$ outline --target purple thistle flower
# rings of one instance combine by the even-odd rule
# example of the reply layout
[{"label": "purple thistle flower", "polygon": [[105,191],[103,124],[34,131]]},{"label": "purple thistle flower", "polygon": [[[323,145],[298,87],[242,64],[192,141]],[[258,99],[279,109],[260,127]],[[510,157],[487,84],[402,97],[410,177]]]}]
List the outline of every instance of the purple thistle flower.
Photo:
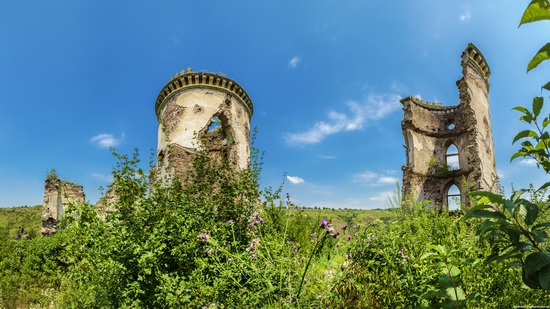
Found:
[{"label": "purple thistle flower", "polygon": [[344,230],[346,230],[348,226],[347,225],[343,225],[342,228],[342,230],[346,231]]},{"label": "purple thistle flower", "polygon": [[326,220],[322,220],[322,227],[327,227],[328,225],[328,221]]},{"label": "purple thistle flower", "polygon": [[228,220],[227,223],[228,224],[230,225],[233,224],[233,220]]},{"label": "purple thistle flower", "polygon": [[346,239],[347,243],[348,242],[351,240],[351,236],[348,236]]},{"label": "purple thistle flower", "polygon": [[398,255],[402,255],[403,254],[402,251],[398,251]]}]

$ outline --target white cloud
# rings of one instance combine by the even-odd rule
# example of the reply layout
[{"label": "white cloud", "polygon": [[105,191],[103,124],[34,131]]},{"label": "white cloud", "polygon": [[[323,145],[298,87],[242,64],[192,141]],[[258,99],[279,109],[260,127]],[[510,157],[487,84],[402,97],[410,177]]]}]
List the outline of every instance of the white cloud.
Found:
[{"label": "white cloud", "polygon": [[354,181],[357,182],[363,182],[368,183],[373,182],[371,181],[375,179],[379,176],[376,173],[368,171],[366,171],[355,175],[354,177]]},{"label": "white cloud", "polygon": [[518,162],[518,164],[526,166],[536,166],[537,162],[535,159],[531,158],[524,158],[524,159]]},{"label": "white cloud", "polygon": [[110,183],[114,181],[114,178],[112,174],[104,175],[106,174],[96,173],[92,173],[91,176],[97,180],[104,182],[106,182]]},{"label": "white cloud", "polygon": [[117,146],[120,144],[122,137],[119,139],[120,138],[116,138],[111,134],[107,134],[103,133],[90,138],[90,142],[97,145],[98,147],[103,148],[107,148]]},{"label": "white cloud", "polygon": [[292,68],[296,68],[301,61],[302,60],[301,57],[297,56],[295,56],[288,62],[288,66]]},{"label": "white cloud", "polygon": [[327,116],[328,120],[316,122],[311,129],[300,133],[289,133],[285,135],[286,142],[292,144],[315,144],[321,142],[326,136],[342,132],[347,132],[360,130],[371,121],[375,121],[383,118],[394,111],[400,109],[400,105],[399,101],[402,97],[397,94],[375,94],[373,93],[366,96],[362,104],[352,101],[348,102],[349,114],[334,111],[330,111]]},{"label": "white cloud", "polygon": [[470,20],[471,16],[470,12],[468,11],[464,12],[464,13],[460,15],[459,19],[461,22],[465,22],[469,20]]},{"label": "white cloud", "polygon": [[305,182],[304,179],[301,178],[296,176],[286,176],[286,177],[291,183],[295,185],[300,184]]},{"label": "white cloud", "polygon": [[390,196],[395,193],[391,191],[382,191],[384,192],[379,192],[375,195],[369,197],[368,200],[378,202],[385,202],[387,201],[389,196]]},{"label": "white cloud", "polygon": [[394,184],[399,182],[399,179],[395,177],[385,176],[380,176],[377,181],[378,184]]},{"label": "white cloud", "polygon": [[320,158],[323,159],[331,160],[336,159],[336,156],[325,155],[321,155]]},{"label": "white cloud", "polygon": [[[365,183],[369,185],[374,186],[392,184],[399,183],[400,179],[388,175],[384,175],[378,174],[374,172],[368,171],[364,171],[353,176],[353,182],[360,183]],[[393,171],[386,171],[386,174],[394,174]]]}]

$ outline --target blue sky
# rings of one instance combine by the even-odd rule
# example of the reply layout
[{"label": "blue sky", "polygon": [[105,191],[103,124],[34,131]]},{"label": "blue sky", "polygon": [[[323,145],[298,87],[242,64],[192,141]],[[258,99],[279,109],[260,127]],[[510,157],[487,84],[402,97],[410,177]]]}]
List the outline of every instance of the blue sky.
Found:
[{"label": "blue sky", "polygon": [[550,38],[546,22],[525,25],[518,29],[519,18],[529,1],[328,1],[237,1],[29,1],[1,1],[0,7],[0,207],[42,204],[45,175],[53,167],[62,178],[83,185],[89,201],[95,203],[100,196],[98,187],[108,185],[115,160],[107,149],[113,145],[119,152],[130,153],[138,147],[147,166],[150,150],[157,146],[157,121],[153,107],[158,93],[171,76],[185,68],[223,73],[242,85],[251,97],[255,108],[252,121],[259,131],[255,145],[265,152],[262,185],[277,187],[285,179],[284,192],[289,192],[295,201],[306,206],[364,208],[386,207],[386,199],[402,176],[401,167],[405,162],[401,124],[403,114],[398,99],[415,94],[428,101],[439,101],[446,105],[458,104],[458,91],[454,82],[461,78],[460,55],[470,41],[483,52],[492,71],[490,99],[497,167],[506,190],[544,182],[546,176],[528,160],[508,161],[517,148],[510,143],[516,133],[525,128],[518,120],[519,114],[510,110],[517,105],[528,105],[548,79],[548,63],[526,75],[526,63]]}]

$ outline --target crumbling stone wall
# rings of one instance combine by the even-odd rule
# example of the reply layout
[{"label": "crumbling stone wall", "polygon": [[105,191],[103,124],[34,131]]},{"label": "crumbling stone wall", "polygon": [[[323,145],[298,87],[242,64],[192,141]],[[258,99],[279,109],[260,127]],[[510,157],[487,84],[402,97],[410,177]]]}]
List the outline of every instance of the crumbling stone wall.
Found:
[{"label": "crumbling stone wall", "polygon": [[85,199],[85,195],[82,186],[59,179],[55,174],[50,174],[45,181],[45,188],[43,208],[41,235],[46,236],[53,234],[57,231],[59,221],[64,212],[66,206],[70,204],[75,204],[84,203]]},{"label": "crumbling stone wall", "polygon": [[[457,81],[460,101],[457,106],[444,106],[440,103],[431,103],[412,97],[402,99],[404,114],[402,125],[406,151],[406,164],[403,168],[403,195],[421,201],[429,200],[432,208],[441,210],[447,208],[447,192],[452,185],[456,185],[460,191],[460,201],[468,206],[467,191],[474,189],[497,191],[497,178],[488,98],[490,70],[482,54],[473,44],[469,44],[462,54],[463,78]],[[450,169],[447,163],[447,150],[453,144],[458,150],[459,169]]]},{"label": "crumbling stone wall", "polygon": [[222,75],[204,72],[197,73],[188,68],[187,72],[182,72],[173,77],[162,89],[156,101],[156,111],[159,123],[157,157],[157,172],[154,178],[169,181],[173,176],[184,180],[188,171],[192,168],[194,156],[199,149],[207,149],[210,156],[216,159],[228,159],[231,165],[237,170],[247,168],[250,155],[250,121],[253,111],[253,105],[248,95],[238,83]]}]

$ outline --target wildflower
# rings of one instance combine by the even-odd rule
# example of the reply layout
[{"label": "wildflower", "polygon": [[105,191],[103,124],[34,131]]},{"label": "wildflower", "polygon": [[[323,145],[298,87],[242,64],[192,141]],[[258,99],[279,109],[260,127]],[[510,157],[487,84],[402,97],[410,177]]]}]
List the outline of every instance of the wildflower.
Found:
[{"label": "wildflower", "polygon": [[398,255],[402,255],[403,254],[402,251],[398,251]]},{"label": "wildflower", "polygon": [[230,225],[233,224],[233,220],[228,220],[227,223],[228,224]]},{"label": "wildflower", "polygon": [[328,225],[328,221],[326,220],[322,220],[322,227],[327,227]]},{"label": "wildflower", "polygon": [[346,231],[344,230],[346,230],[348,226],[347,225],[343,225],[342,228],[342,230]]},{"label": "wildflower", "polygon": [[207,243],[209,238],[210,238],[209,231],[205,229],[203,229],[201,234],[198,235],[197,238],[200,242],[204,244]]},{"label": "wildflower", "polygon": [[351,240],[351,236],[348,236],[346,239],[347,243],[348,242]]},{"label": "wildflower", "polygon": [[404,256],[404,258],[408,261],[409,260],[409,256]]},{"label": "wildflower", "polygon": [[352,255],[353,254],[349,253],[347,255],[346,253],[346,258],[351,259],[352,259]]},{"label": "wildflower", "polygon": [[229,258],[231,259],[228,259],[227,263],[230,264],[232,263],[234,259],[233,258]]}]

